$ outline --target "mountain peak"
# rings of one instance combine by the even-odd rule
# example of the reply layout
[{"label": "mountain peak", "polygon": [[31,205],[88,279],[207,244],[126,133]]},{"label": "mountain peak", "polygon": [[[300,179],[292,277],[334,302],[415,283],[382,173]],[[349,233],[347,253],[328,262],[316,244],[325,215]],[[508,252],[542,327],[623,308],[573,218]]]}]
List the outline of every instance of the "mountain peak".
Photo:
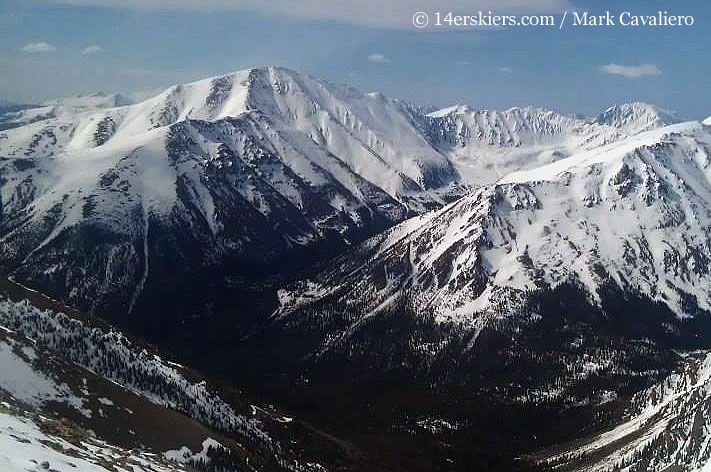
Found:
[{"label": "mountain peak", "polygon": [[427,114],[429,116],[433,118],[439,118],[444,117],[448,115],[457,115],[466,114],[471,112],[474,110],[469,105],[463,104],[457,104],[452,106],[441,109],[435,110]]},{"label": "mountain peak", "polygon": [[631,102],[611,106],[594,120],[595,123],[616,127],[628,134],[636,134],[640,132],[664,126],[681,122],[682,120],[675,111],[666,110],[644,102]]}]

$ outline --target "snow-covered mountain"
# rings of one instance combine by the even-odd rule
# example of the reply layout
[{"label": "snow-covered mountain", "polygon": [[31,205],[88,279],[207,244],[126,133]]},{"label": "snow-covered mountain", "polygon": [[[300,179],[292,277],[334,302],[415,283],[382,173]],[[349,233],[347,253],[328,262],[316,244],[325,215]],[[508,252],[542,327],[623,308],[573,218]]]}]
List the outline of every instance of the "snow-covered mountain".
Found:
[{"label": "snow-covered mountain", "polygon": [[[225,285],[241,285],[255,275],[280,274],[302,268],[317,258],[332,254],[410,216],[438,208],[463,194],[467,186],[491,182],[508,173],[555,161],[575,152],[626,138],[637,109],[646,124],[653,109],[639,106],[611,125],[583,121],[538,109],[513,109],[505,112],[477,111],[462,107],[426,114],[420,109],[376,93],[365,94],[285,69],[267,68],[242,71],[173,87],[141,102],[119,95],[97,95],[58,100],[37,109],[21,111],[17,123],[28,123],[0,133],[0,202],[0,259],[3,271],[85,309],[124,314],[147,309],[160,291],[176,289],[187,299],[175,300],[176,318],[206,308],[202,294],[226,291]],[[663,125],[661,118],[648,126]]]},{"label": "snow-covered mountain", "polygon": [[524,292],[573,280],[586,288],[592,298],[611,279],[620,289],[636,291],[669,306],[680,317],[693,315],[696,309],[711,310],[711,173],[711,131],[703,125],[692,122],[666,127],[586,152],[532,170],[511,173],[492,186],[484,186],[439,211],[414,218],[366,242],[356,253],[343,258],[341,265],[332,265],[304,293],[281,293],[288,313],[290,302],[309,298],[314,293],[329,294],[337,290],[344,299],[356,299],[367,293],[373,298],[362,317],[374,316],[394,298],[406,293],[419,311],[433,312],[440,321],[451,320],[476,324],[491,305],[510,297],[512,291]]},{"label": "snow-covered mountain", "polygon": [[464,180],[472,185],[491,184],[501,177],[513,171],[532,168],[564,158],[581,151],[591,149],[624,139],[640,132],[679,122],[678,118],[651,105],[639,103],[611,107],[599,119],[589,120],[563,115],[541,108],[513,108],[505,111],[487,110],[474,110],[467,106],[458,106],[429,113],[426,118],[428,122],[432,144],[448,155]]},{"label": "snow-covered mountain", "polygon": [[154,97],[133,105],[77,111],[9,130],[0,134],[2,220],[0,231],[3,270],[85,309],[132,312],[146,288],[182,286],[186,295],[219,273],[239,278],[254,273],[267,274],[305,265],[319,251],[325,254],[402,220],[408,215],[439,206],[459,193],[456,173],[447,158],[429,145],[412,110],[405,104],[376,94],[364,94],[279,68],[244,71],[170,88]]},{"label": "snow-covered mountain", "polygon": [[[7,133],[2,149],[3,155],[50,156],[73,150],[94,148],[110,142],[112,146],[135,146],[155,136],[144,136],[149,131],[170,126],[180,122],[201,121],[218,122],[227,118],[268,119],[269,124],[262,139],[272,139],[296,154],[311,150],[308,145],[317,145],[341,161],[335,168],[327,156],[307,156],[324,170],[341,174],[348,171],[337,168],[346,166],[386,191],[394,197],[414,188],[437,188],[453,178],[446,159],[430,148],[419,134],[406,105],[377,94],[364,95],[352,88],[330,84],[284,69],[271,68],[242,71],[189,84],[171,87],[158,95],[134,106],[114,108],[96,114],[95,108],[108,108],[107,101],[118,106],[123,99],[119,96],[82,97],[49,104],[77,111],[85,109],[93,112],[41,123],[20,133]],[[298,167],[299,161],[292,162],[285,157],[285,161],[317,185],[321,179],[307,168]],[[56,143],[36,143],[37,133],[56,136]],[[345,176],[338,175],[339,181],[350,189],[355,189]]]},{"label": "snow-covered mountain", "polygon": [[683,121],[676,112],[668,110],[661,109],[645,103],[636,102],[612,106],[604,111],[594,122],[607,125],[617,128],[630,135],[636,134],[663,126]]}]

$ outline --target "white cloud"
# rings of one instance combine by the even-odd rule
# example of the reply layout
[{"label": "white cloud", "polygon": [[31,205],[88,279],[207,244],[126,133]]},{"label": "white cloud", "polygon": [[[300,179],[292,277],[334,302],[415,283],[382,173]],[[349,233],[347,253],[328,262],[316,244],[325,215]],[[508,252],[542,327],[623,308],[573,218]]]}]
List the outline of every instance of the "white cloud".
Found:
[{"label": "white cloud", "polygon": [[374,53],[370,55],[367,58],[369,62],[376,63],[390,63],[391,61],[388,57],[383,54],[379,53]]},{"label": "white cloud", "polygon": [[81,55],[84,56],[95,54],[100,52],[104,50],[99,46],[95,45],[92,45],[87,47],[81,51]]},{"label": "white cloud", "polygon": [[467,66],[471,64],[471,62],[467,60],[458,60],[457,62],[456,60],[456,65],[461,66]]},{"label": "white cloud", "polygon": [[663,72],[654,64],[642,64],[634,66],[623,65],[612,63],[600,67],[601,72],[612,75],[618,75],[627,78],[639,78],[645,76],[655,76],[660,74]]},{"label": "white cloud", "polygon": [[512,73],[513,71],[513,69],[509,67],[500,67],[497,69],[499,72],[508,73]]},{"label": "white cloud", "polygon": [[573,9],[569,0],[439,0],[435,2],[430,0],[235,0],[87,0],[49,0],[58,3],[91,6],[125,8],[147,10],[219,10],[250,11],[263,14],[287,16],[297,18],[315,20],[330,20],[380,28],[413,29],[412,21],[413,13],[424,12],[432,16],[435,11],[451,11],[457,14],[472,14],[477,11],[491,11],[495,14],[514,13],[561,13],[566,9]]},{"label": "white cloud", "polygon": [[31,53],[43,53],[52,52],[56,50],[56,48],[50,44],[45,42],[39,42],[37,43],[29,43],[22,47],[20,51]]}]

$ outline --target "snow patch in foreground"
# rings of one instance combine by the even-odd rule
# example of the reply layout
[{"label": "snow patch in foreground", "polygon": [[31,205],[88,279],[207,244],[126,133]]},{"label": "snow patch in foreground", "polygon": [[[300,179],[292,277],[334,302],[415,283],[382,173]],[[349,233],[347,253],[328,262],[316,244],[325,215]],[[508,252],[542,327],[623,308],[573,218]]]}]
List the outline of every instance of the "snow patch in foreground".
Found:
[{"label": "snow patch in foreground", "polygon": [[[168,472],[180,470],[175,467],[157,463],[142,454],[135,454],[92,439],[77,445],[72,444],[65,440],[42,432],[40,426],[30,419],[0,412],[0,469],[4,472],[31,472],[49,470],[83,472],[106,472],[110,470],[117,472]],[[113,468],[107,469],[97,464],[111,464]]]},{"label": "snow patch in foreground", "polygon": [[25,346],[20,350],[26,358],[22,357],[14,351],[11,340],[7,339],[0,342],[0,385],[16,398],[37,408],[49,401],[56,401],[63,402],[76,409],[89,418],[92,412],[84,407],[84,400],[76,396],[66,384],[59,384],[44,374],[32,368],[31,363],[37,356],[32,348]]}]

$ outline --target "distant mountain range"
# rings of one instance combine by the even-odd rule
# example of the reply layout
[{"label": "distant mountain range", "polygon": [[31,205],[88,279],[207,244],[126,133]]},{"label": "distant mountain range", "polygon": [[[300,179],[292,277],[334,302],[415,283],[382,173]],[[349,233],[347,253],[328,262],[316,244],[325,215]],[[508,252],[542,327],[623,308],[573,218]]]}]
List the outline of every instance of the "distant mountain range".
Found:
[{"label": "distant mountain range", "polygon": [[[270,68],[244,71],[171,88],[138,104],[120,95],[97,95],[59,100],[14,115],[19,126],[0,135],[3,180],[0,254],[4,271],[82,308],[107,313],[132,313],[162,290],[188,282],[181,292],[187,294],[213,274],[236,279],[300,269],[320,254],[331,255],[411,216],[438,208],[462,195],[469,186],[492,182],[510,172],[552,162],[576,152],[624,139],[629,131],[659,127],[671,121],[671,116],[642,103],[610,110],[592,123],[537,109],[514,109],[504,112],[471,110],[463,106],[424,115],[409,104],[321,81],[284,69]],[[187,308],[202,309],[201,300],[182,300]],[[104,245],[90,242],[100,234]]]}]

